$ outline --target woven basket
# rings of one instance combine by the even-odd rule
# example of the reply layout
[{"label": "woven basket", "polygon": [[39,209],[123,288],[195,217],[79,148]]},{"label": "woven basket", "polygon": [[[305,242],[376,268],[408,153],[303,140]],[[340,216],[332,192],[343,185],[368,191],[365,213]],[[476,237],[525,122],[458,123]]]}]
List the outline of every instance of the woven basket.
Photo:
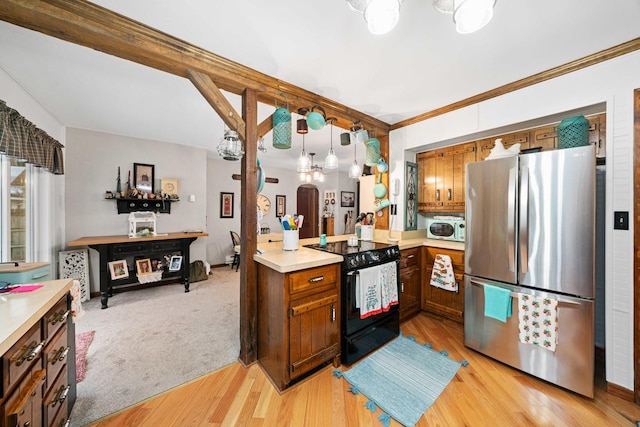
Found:
[{"label": "woven basket", "polygon": [[275,101],[276,109],[272,116],[273,130],[273,147],[279,149],[287,149],[291,148],[291,115],[289,108],[288,99],[284,93],[278,92],[285,98],[287,106],[286,108],[278,107],[276,98]]},{"label": "woven basket", "polygon": [[589,143],[589,122],[583,115],[572,117],[562,120],[558,127],[558,148],[562,149],[588,145]]}]

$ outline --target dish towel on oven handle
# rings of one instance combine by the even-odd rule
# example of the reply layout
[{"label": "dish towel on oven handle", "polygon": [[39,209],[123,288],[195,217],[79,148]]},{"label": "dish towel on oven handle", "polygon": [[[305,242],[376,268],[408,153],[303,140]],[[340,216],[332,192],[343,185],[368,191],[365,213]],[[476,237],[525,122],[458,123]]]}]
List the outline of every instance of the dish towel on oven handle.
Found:
[{"label": "dish towel on oven handle", "polygon": [[356,278],[356,307],[360,307],[360,318],[365,318],[382,312],[382,297],[380,284],[382,273],[382,266],[376,266],[358,270]]},{"label": "dish towel on oven handle", "polygon": [[521,342],[536,345],[549,350],[555,352],[557,341],[558,326],[557,311],[557,305],[558,301],[554,299],[523,294],[518,294],[519,337]]},{"label": "dish towel on oven handle", "polygon": [[380,286],[381,290],[381,300],[382,310],[386,312],[394,305],[398,304],[398,292],[397,269],[396,262],[389,262],[381,266]]},{"label": "dish towel on oven handle", "polygon": [[458,285],[455,279],[451,258],[447,255],[436,254],[431,274],[430,285],[436,287],[449,291],[458,292]]}]

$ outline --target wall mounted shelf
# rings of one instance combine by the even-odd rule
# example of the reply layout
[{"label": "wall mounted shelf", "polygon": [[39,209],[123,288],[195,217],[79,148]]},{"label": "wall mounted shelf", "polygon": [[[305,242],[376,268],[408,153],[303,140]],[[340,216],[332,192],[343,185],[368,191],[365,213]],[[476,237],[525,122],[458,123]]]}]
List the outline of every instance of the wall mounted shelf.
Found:
[{"label": "wall mounted shelf", "polygon": [[133,212],[146,211],[150,211],[158,213],[164,213],[171,214],[171,203],[180,201],[176,199],[131,199],[115,198],[110,200],[115,200],[117,204],[117,208],[118,214],[127,214]]}]

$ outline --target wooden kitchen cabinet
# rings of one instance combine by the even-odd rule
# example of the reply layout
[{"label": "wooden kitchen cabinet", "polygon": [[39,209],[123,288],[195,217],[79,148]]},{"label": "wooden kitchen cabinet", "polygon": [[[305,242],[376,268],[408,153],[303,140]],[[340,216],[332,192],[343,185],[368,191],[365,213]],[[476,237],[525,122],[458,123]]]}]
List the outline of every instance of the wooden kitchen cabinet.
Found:
[{"label": "wooden kitchen cabinet", "polygon": [[529,131],[520,132],[505,134],[483,139],[476,142],[477,148],[477,161],[481,161],[486,159],[490,155],[491,151],[495,146],[496,139],[502,139],[502,143],[505,149],[507,149],[520,142],[520,149],[523,150],[530,148],[530,143],[531,135]]},{"label": "wooden kitchen cabinet", "polygon": [[476,160],[476,142],[471,142],[441,149],[420,153],[416,157],[418,163],[419,187],[418,208],[420,212],[435,212],[439,211],[452,212],[463,212],[465,204],[465,195],[466,164]]},{"label": "wooden kitchen cabinet", "polygon": [[287,273],[280,273],[259,263],[258,271],[258,360],[265,372],[279,391],[286,389],[293,382],[302,378],[308,373],[330,361],[338,367],[340,352],[340,265],[336,264]]},{"label": "wooden kitchen cabinet", "polygon": [[76,397],[75,354],[75,329],[70,320],[70,295],[65,295],[24,335],[2,357],[2,390],[0,404],[2,418],[0,425],[13,426],[61,426],[67,421]]},{"label": "wooden kitchen cabinet", "polygon": [[400,311],[400,322],[403,322],[421,311],[421,247],[408,249],[402,250],[400,254],[400,293],[399,297]]},{"label": "wooden kitchen cabinet", "polygon": [[[422,279],[422,309],[431,315],[445,321],[459,326],[463,325],[464,303],[464,251],[455,250],[431,247],[422,247],[423,270],[425,273]],[[436,287],[430,285],[431,276],[433,268],[434,261],[437,254],[447,255],[451,258],[455,279],[458,284],[458,292],[449,291]]]}]

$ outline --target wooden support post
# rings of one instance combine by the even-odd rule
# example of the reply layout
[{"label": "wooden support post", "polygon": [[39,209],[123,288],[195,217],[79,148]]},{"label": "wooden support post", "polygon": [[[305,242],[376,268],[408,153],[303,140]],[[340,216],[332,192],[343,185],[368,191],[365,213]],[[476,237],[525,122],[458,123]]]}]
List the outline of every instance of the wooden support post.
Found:
[{"label": "wooden support post", "polygon": [[256,90],[246,89],[242,95],[242,114],[246,127],[246,138],[244,142],[245,154],[242,159],[241,170],[241,204],[243,208],[241,212],[241,243],[242,253],[240,259],[240,351],[239,360],[246,365],[251,364],[257,360],[257,268],[253,258],[257,248],[257,99]]}]

